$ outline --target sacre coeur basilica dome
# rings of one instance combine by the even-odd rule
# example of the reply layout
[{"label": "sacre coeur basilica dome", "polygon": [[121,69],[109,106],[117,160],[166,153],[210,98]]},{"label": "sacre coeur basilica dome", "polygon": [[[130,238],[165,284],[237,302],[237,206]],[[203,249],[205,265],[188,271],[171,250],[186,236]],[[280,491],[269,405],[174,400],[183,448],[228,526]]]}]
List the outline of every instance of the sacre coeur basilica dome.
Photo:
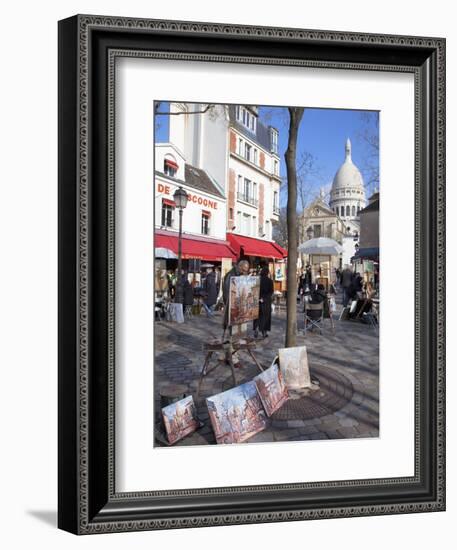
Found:
[{"label": "sacre coeur basilica dome", "polygon": [[336,173],[334,177],[330,194],[330,199],[329,204],[331,208],[345,223],[352,222],[348,224],[354,232],[358,230],[358,223],[359,213],[366,205],[366,197],[364,184],[362,176],[359,170],[352,160],[351,155],[351,143],[348,137],[345,147],[345,160]]}]

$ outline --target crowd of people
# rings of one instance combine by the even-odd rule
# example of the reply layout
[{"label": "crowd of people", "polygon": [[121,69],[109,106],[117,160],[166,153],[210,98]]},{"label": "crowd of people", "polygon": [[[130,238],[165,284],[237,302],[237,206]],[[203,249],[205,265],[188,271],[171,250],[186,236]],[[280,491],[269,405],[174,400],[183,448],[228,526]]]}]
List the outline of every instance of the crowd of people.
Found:
[{"label": "crowd of people", "polygon": [[[247,260],[240,260],[222,279],[220,267],[210,267],[201,271],[198,285],[191,284],[187,273],[183,273],[181,279],[183,302],[183,306],[194,306],[196,297],[209,318],[213,317],[217,308],[224,309],[223,325],[226,329],[228,321],[228,304],[231,278],[242,275],[260,275],[259,317],[253,322],[253,331],[256,338],[260,335],[265,338],[271,330],[271,317],[274,286],[268,266],[263,266],[253,269]],[[342,269],[336,269],[336,284],[330,284],[327,288],[318,281],[313,281],[311,265],[307,265],[298,276],[298,299],[305,302],[304,313],[306,309],[306,304],[323,304],[325,316],[328,317],[335,308],[335,298],[338,288],[341,292],[343,309],[358,300],[364,300],[365,304],[370,303],[375,294],[375,288],[370,281],[364,283],[360,273],[354,272],[351,266],[347,265]],[[171,300],[176,298],[177,277],[174,270],[170,270],[167,275],[169,295]]]}]

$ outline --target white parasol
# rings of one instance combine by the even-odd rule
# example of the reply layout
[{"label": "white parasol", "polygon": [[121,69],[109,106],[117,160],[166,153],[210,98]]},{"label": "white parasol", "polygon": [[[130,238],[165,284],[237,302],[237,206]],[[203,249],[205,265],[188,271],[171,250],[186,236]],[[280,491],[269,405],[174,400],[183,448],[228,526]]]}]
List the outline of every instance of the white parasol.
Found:
[{"label": "white parasol", "polygon": [[173,259],[177,259],[178,257],[172,250],[165,248],[161,247],[156,247],[158,248],[155,248],[155,258]]},{"label": "white parasol", "polygon": [[298,247],[298,251],[303,254],[326,255],[331,255],[333,256],[338,255],[343,252],[343,247],[336,241],[330,238],[318,237],[309,240],[303,243]]}]

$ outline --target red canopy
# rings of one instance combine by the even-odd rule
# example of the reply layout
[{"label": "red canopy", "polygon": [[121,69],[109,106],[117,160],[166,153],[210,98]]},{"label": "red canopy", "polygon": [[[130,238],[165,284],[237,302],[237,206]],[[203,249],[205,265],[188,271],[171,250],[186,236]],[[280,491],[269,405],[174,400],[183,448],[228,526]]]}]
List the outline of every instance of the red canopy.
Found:
[{"label": "red canopy", "polygon": [[231,247],[236,252],[238,257],[243,253],[246,256],[253,256],[277,259],[284,259],[287,255],[287,251],[275,243],[270,241],[243,236],[231,233],[227,233],[227,239],[229,242]]},{"label": "red canopy", "polygon": [[[236,259],[236,255],[230,246],[223,241],[213,241],[210,239],[193,239],[183,235],[182,240],[182,259],[196,259],[220,261],[224,258]],[[178,237],[175,235],[169,235],[156,232],[154,236],[154,246],[157,248],[162,247],[171,250],[178,255]]]}]

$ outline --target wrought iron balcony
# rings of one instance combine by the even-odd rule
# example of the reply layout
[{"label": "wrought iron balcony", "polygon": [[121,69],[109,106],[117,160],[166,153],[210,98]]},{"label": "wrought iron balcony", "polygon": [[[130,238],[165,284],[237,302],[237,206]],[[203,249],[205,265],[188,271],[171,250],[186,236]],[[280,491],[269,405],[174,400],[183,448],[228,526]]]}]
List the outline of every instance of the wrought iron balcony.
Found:
[{"label": "wrought iron balcony", "polygon": [[258,200],[255,198],[244,193],[238,192],[237,195],[237,199],[241,201],[245,202],[252,205],[256,207],[258,206]]}]

